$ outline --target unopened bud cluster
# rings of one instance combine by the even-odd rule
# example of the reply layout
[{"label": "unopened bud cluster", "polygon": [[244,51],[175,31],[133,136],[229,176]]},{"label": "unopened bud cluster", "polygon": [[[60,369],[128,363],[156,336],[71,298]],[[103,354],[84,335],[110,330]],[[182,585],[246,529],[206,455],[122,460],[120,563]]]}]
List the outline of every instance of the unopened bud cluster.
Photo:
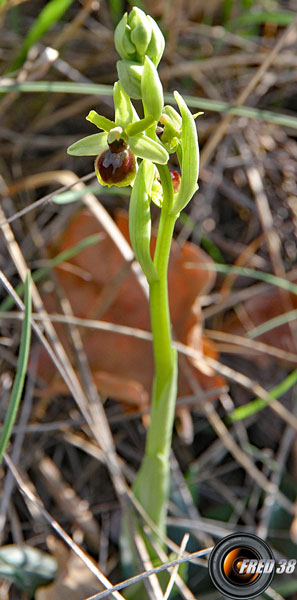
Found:
[{"label": "unopened bud cluster", "polygon": [[[125,90],[131,98],[138,99],[143,98],[142,81],[148,78],[153,80],[157,74],[156,69],[164,52],[165,42],[163,35],[157,24],[150,16],[145,14],[141,9],[134,7],[129,14],[125,13],[118,25],[115,31],[115,47],[122,60],[118,61],[117,68],[120,82]],[[152,97],[157,90],[152,90]],[[159,88],[156,95],[160,94]],[[144,67],[147,62],[148,66]]]}]

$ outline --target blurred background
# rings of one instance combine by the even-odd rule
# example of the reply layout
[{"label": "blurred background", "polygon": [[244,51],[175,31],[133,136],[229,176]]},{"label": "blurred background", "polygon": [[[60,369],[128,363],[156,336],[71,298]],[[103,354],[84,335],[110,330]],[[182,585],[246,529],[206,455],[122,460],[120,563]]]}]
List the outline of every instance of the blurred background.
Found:
[{"label": "blurred background", "polygon": [[[113,31],[124,12],[137,5],[156,19],[166,38],[166,51],[158,69],[168,103],[174,105],[172,92],[179,89],[193,113],[203,112],[196,120],[201,154],[199,190],[177,222],[169,272],[170,302],[175,337],[193,352],[186,358],[181,350],[178,400],[172,454],[172,485],[167,533],[174,544],[180,544],[185,532],[190,532],[189,551],[210,546],[233,531],[253,532],[269,542],[277,559],[297,559],[296,476],[297,287],[296,250],[297,199],[296,191],[297,127],[297,8],[295,0],[150,0],[134,2],[100,0],[0,0],[0,195],[0,270],[21,299],[26,268],[30,269],[35,282],[32,310],[57,359],[55,365],[35,334],[32,338],[30,360],[21,406],[7,453],[16,467],[17,481],[5,461],[1,467],[0,531],[0,600],[33,597],[37,600],[59,600],[71,594],[72,600],[82,600],[98,590],[98,581],[52,530],[53,518],[115,584],[127,575],[120,566],[119,541],[121,501],[108,460],[111,440],[119,458],[123,476],[130,485],[139,466],[144,446],[153,373],[146,292],[132,262],[127,226],[129,190],[101,188],[94,176],[93,157],[69,157],[65,151],[73,141],[96,132],[85,118],[91,108],[113,119],[112,87],[117,78]],[[21,330],[21,312],[3,284],[0,288],[0,422],[4,421],[17,365]],[[183,577],[195,598],[217,598],[203,561],[199,566],[191,566]],[[297,576],[275,575],[269,598],[297,598]],[[22,561],[16,551],[24,544],[35,551]],[[56,561],[43,565],[40,551],[50,553]],[[269,408],[264,401],[267,391],[276,399]],[[152,207],[153,226],[158,224],[159,209]],[[191,597],[174,588],[172,596]],[[28,498],[30,489],[39,501],[38,505]],[[67,374],[62,381],[58,366]],[[171,168],[178,163],[171,154]],[[49,586],[38,589],[41,580]]]}]

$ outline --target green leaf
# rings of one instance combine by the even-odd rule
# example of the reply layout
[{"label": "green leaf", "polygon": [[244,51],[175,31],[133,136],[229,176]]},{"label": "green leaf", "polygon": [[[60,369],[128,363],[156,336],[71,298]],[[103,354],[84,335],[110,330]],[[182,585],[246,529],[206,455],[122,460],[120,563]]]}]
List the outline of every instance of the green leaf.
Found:
[{"label": "green leaf", "polygon": [[2,433],[0,439],[0,463],[8,443],[16,417],[24,385],[24,382],[27,369],[29,354],[31,335],[31,303],[30,280],[30,276],[28,272],[25,283],[25,313],[22,328],[20,347],[16,374],[7,411],[5,417]]},{"label": "green leaf", "polygon": [[115,121],[117,126],[121,126],[124,130],[126,126],[127,126],[140,120],[135,109],[131,102],[130,98],[123,88],[120,82],[115,82],[113,89],[113,95],[115,111]]},{"label": "green leaf", "polygon": [[151,230],[150,194],[155,174],[155,167],[152,162],[144,160],[140,166],[133,186],[129,206],[129,231],[132,247],[137,260],[138,260],[149,283],[150,282],[158,279],[158,274],[156,268],[153,263],[150,252]]},{"label": "green leaf", "polygon": [[56,22],[60,20],[73,1],[74,0],[49,0],[39,14],[36,19],[32,27],[27,35],[19,53],[13,63],[9,71],[13,71],[21,67],[25,60],[30,47],[38,41]]},{"label": "green leaf", "polygon": [[133,153],[137,156],[141,158],[146,159],[158,164],[165,164],[168,162],[169,156],[166,150],[159,143],[144,135],[135,136],[129,137],[129,145]]},{"label": "green leaf", "polygon": [[95,125],[100,129],[101,129],[106,132],[108,132],[113,128],[116,126],[115,122],[110,120],[105,117],[98,114],[95,110],[91,110],[86,118],[89,121]]},{"label": "green leaf", "polygon": [[163,89],[157,70],[150,58],[146,56],[145,58],[143,72],[141,80],[141,94],[146,116],[151,115],[154,120],[158,122],[161,116],[164,104]]},{"label": "green leaf", "polygon": [[37,588],[41,586],[50,584],[56,576],[58,567],[56,559],[48,554],[36,548],[26,545],[17,545],[12,544],[0,548],[0,577],[7,579],[12,582],[20,589],[31,597],[33,596]]},{"label": "green leaf", "polygon": [[195,122],[192,115],[185,102],[178,92],[175,92],[174,95],[182,117],[182,128],[181,143],[182,155],[181,178],[181,182],[180,189],[175,199],[172,211],[176,214],[183,210],[191,199],[198,187],[197,182],[199,170],[199,152],[197,132]]},{"label": "green leaf", "polygon": [[104,149],[107,149],[107,135],[104,131],[103,133],[94,134],[81,139],[76,142],[69,147],[68,146],[67,152],[69,155],[80,156],[96,156],[100,154]]}]

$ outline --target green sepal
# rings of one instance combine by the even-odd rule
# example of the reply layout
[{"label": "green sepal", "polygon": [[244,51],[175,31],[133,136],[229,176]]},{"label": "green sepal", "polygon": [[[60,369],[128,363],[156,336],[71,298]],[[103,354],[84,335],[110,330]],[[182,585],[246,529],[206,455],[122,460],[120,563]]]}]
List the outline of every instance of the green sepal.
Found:
[{"label": "green sepal", "polygon": [[128,136],[132,136],[137,135],[143,132],[155,123],[155,121],[151,115],[148,116],[142,119],[137,122],[127,126],[125,130],[125,131]]},{"label": "green sepal", "polygon": [[155,66],[148,56],[146,56],[144,62],[143,72],[141,80],[141,95],[146,115],[151,115],[157,123],[161,116],[164,103],[163,89],[157,70]]},{"label": "green sepal", "polygon": [[139,135],[130,137],[129,138],[129,145],[133,153],[137,156],[141,158],[146,159],[158,164],[165,164],[168,162],[169,158],[168,152],[161,145],[161,144],[144,135]]},{"label": "green sepal", "polygon": [[165,47],[165,40],[163,35],[160,29],[154,19],[149,15],[147,15],[147,18],[150,23],[152,27],[152,33],[150,42],[147,49],[146,54],[152,61],[156,67],[157,67],[162,57]]},{"label": "green sepal", "polygon": [[132,43],[129,38],[129,30],[127,22],[128,20],[128,16],[126,12],[122,18],[119,22],[115,30],[114,35],[114,39],[115,47],[119,55],[124,59],[128,59],[134,58],[136,51],[135,47]]},{"label": "green sepal", "polygon": [[151,38],[152,32],[152,27],[150,22],[147,18],[147,16],[142,10],[137,7],[133,7],[133,8],[129,14],[128,23],[131,29],[130,36],[131,41],[134,45],[139,56],[145,55]]},{"label": "green sepal", "polygon": [[150,193],[155,173],[155,167],[152,162],[144,160],[140,166],[132,190],[129,207],[129,229],[130,239],[135,256],[140,264],[145,275],[149,283],[158,279],[158,274],[150,253],[151,227],[150,200]]},{"label": "green sepal", "polygon": [[104,131],[103,133],[94,134],[81,139],[76,142],[67,148],[67,152],[69,155],[80,156],[95,156],[101,154],[101,152],[107,148],[107,135]]},{"label": "green sepal", "polygon": [[128,96],[134,99],[141,99],[141,79],[143,71],[143,66],[136,62],[127,60],[122,60],[117,62],[117,70],[119,78],[121,84]]},{"label": "green sepal", "polygon": [[178,92],[173,92],[182,117],[182,128],[181,143],[182,155],[181,178],[181,183],[179,191],[175,198],[172,209],[172,213],[176,214],[183,210],[190,200],[195,192],[198,188],[197,182],[199,170],[199,152],[197,131],[193,117],[182,97]]},{"label": "green sepal", "polygon": [[113,96],[115,111],[115,121],[117,126],[121,126],[123,129],[128,125],[138,121],[139,118],[135,109],[131,102],[130,98],[123,88],[119,81],[114,84],[113,91]]},{"label": "green sepal", "polygon": [[115,122],[110,120],[105,117],[98,114],[95,110],[91,110],[87,116],[86,119],[100,129],[101,129],[106,132],[108,132],[113,128],[116,126]]}]

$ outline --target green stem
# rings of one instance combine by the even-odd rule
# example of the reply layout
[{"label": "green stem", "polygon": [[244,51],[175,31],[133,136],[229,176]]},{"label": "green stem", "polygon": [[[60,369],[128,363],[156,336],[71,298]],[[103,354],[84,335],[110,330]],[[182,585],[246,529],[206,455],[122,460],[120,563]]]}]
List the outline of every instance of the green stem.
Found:
[{"label": "green stem", "polygon": [[162,181],[164,196],[154,258],[154,264],[158,273],[158,279],[150,283],[150,310],[155,368],[150,423],[148,431],[144,458],[134,485],[134,492],[144,508],[161,531],[165,532],[165,526],[169,489],[169,459],[175,408],[177,381],[177,355],[172,345],[167,276],[169,256],[176,215],[170,214],[173,198],[171,178],[167,167],[162,167],[160,173]]},{"label": "green stem", "polygon": [[[168,287],[167,276],[168,262],[174,226],[176,220],[175,216],[169,215],[165,207],[162,208],[154,262],[160,279],[150,284],[150,306],[151,324],[153,339],[153,345],[155,368],[155,373],[151,415],[151,424],[148,431],[146,451],[149,453],[155,453],[168,446],[164,434],[160,438],[155,434],[156,429],[162,429],[162,423],[154,424],[154,415],[158,409],[161,399],[165,404],[166,400],[162,398],[164,389],[165,389],[171,376],[175,358],[173,352],[172,345],[171,328],[168,297]],[[168,429],[168,422],[163,424]]]}]

